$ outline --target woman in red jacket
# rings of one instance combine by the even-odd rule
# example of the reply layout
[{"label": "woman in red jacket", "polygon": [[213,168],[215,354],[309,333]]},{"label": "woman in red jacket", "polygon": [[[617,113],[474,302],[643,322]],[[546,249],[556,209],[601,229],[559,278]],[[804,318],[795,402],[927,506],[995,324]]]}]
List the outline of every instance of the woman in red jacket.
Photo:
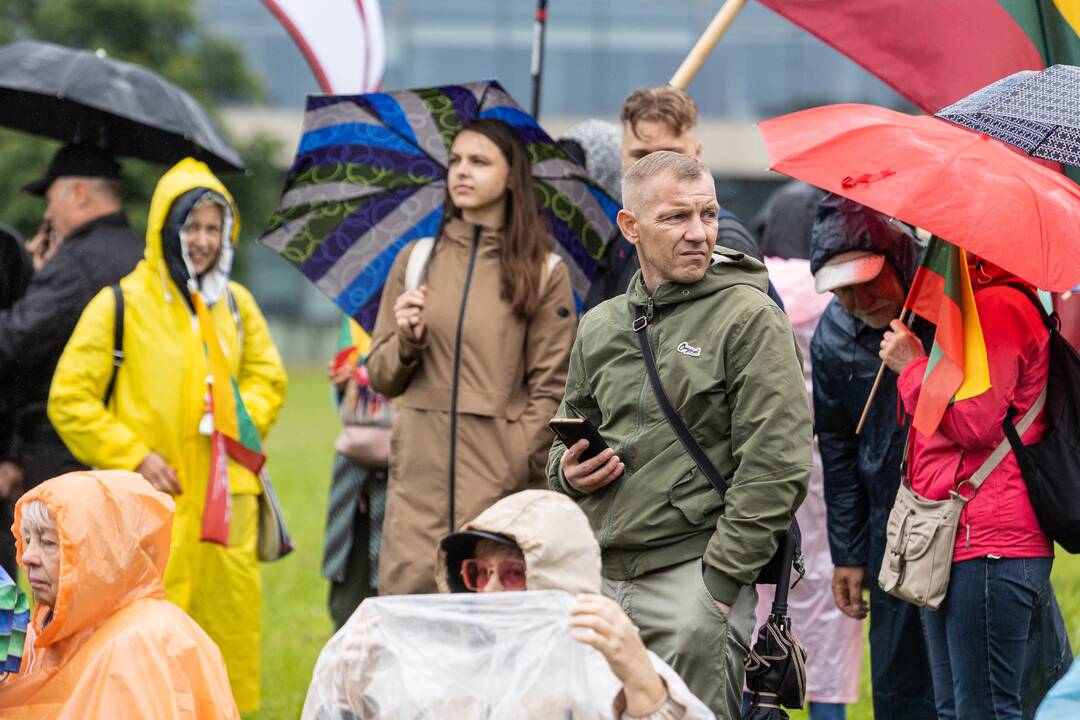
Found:
[{"label": "woman in red jacket", "polygon": [[[1054,547],[1039,526],[1012,451],[992,472],[961,514],[947,596],[938,611],[923,611],[937,709],[941,720],[969,718],[980,720],[1021,719],[1025,655],[1041,610],[1054,601],[1050,575]],[[1048,334],[1038,310],[1025,294],[1007,285],[1025,283],[996,266],[969,255],[969,270],[986,345],[991,387],[982,394],[949,405],[935,433],[928,438],[912,428],[908,471],[913,491],[931,500],[943,499],[963,481],[970,477],[1004,438],[1002,423],[1011,408],[1016,423],[1031,407],[1047,382],[1049,362]],[[881,358],[899,375],[898,390],[907,412],[914,413],[928,361],[920,342],[902,323],[894,320],[881,345]],[[1025,444],[1040,440],[1048,427],[1041,412],[1023,437]],[[1056,669],[1050,666],[1026,669],[1048,675]]]}]

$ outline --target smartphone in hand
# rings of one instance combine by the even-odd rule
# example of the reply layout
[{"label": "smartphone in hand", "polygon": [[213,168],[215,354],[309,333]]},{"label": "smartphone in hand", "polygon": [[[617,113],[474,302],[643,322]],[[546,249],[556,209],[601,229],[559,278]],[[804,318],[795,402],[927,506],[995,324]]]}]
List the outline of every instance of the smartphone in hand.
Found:
[{"label": "smartphone in hand", "polygon": [[584,439],[589,441],[589,446],[582,454],[579,460],[583,461],[591,458],[605,450],[608,446],[592,423],[586,418],[581,417],[565,418],[556,417],[549,420],[549,427],[554,433],[568,448],[580,440]]}]

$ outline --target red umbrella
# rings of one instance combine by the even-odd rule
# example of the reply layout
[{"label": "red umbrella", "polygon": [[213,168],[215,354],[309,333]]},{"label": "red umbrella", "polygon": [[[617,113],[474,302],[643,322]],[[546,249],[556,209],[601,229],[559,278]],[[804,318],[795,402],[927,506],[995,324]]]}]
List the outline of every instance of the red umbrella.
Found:
[{"label": "red umbrella", "polygon": [[1080,283],[1080,188],[1068,178],[1037,163],[1001,141],[959,127],[930,116],[913,116],[870,105],[849,104],[825,106],[794,113],[760,123],[771,162],[771,169],[835,193],[926,230],[985,259],[1046,290],[1065,291]]}]

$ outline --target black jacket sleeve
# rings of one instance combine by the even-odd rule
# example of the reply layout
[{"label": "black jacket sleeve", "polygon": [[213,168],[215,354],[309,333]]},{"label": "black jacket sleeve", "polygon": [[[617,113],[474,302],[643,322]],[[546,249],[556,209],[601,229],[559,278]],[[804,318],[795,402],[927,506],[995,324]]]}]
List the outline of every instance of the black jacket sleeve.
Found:
[{"label": "black jacket sleeve", "polygon": [[[18,238],[0,229],[0,311],[10,309],[24,293],[33,273],[30,260]],[[16,400],[12,377],[0,380],[0,460],[16,459],[14,443]]]},{"label": "black jacket sleeve", "polygon": [[855,421],[845,407],[844,394],[851,391],[844,375],[844,364],[839,357],[839,344],[853,343],[855,338],[846,338],[829,321],[826,313],[816,330],[811,343],[814,418],[824,475],[824,492],[827,510],[828,539],[833,563],[838,566],[865,566],[868,561],[869,498],[859,471],[859,445],[855,430]]},{"label": "black jacket sleeve", "polygon": [[78,257],[61,252],[48,261],[43,268],[34,275],[25,293],[10,309],[0,311],[0,379],[7,378],[18,364],[32,365],[47,361],[52,362],[60,355],[88,299],[89,291],[85,277],[77,265]]}]

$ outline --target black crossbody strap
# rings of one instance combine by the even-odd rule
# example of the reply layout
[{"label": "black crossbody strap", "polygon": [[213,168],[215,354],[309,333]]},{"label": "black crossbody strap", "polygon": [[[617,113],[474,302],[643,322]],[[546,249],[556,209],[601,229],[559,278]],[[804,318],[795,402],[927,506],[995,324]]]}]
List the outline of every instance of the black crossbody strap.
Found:
[{"label": "black crossbody strap", "polygon": [[113,292],[115,309],[114,318],[114,329],[113,362],[112,373],[103,398],[103,403],[107,408],[115,389],[118,371],[124,360],[123,346],[124,326],[124,298],[120,284],[114,284],[111,288]]},{"label": "black crossbody strap", "polygon": [[646,323],[635,323],[635,329],[649,379],[658,402],[669,424],[684,447],[718,494],[723,499],[728,488],[728,483],[711,462],[691,433],[678,413],[672,405],[664,389],[657,369],[653,352],[647,336]]}]

